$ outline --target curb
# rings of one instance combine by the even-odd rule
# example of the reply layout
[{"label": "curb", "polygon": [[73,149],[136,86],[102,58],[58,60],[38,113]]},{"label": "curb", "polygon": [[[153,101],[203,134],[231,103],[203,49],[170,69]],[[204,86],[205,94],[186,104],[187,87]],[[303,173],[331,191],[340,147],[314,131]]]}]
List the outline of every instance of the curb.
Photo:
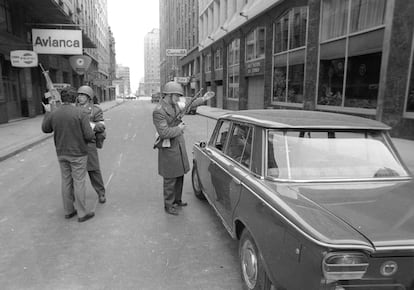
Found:
[{"label": "curb", "polygon": [[[40,137],[33,141],[21,147],[17,148],[10,152],[2,156],[0,156],[0,162],[5,160],[20,153],[21,152],[26,150],[52,137],[53,137],[53,133],[51,133],[48,135]],[[117,106],[123,104],[121,103],[117,103],[105,109],[103,109],[103,112],[105,112]]]}]

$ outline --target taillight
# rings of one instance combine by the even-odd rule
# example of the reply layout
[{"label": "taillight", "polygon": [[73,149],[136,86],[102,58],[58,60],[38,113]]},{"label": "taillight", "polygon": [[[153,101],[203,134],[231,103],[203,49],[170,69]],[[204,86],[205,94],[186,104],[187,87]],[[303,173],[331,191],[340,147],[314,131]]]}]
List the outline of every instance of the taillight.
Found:
[{"label": "taillight", "polygon": [[350,280],[361,279],[366,272],[368,265],[368,257],[362,253],[342,252],[335,252],[331,253],[328,253],[323,260],[322,266],[324,275],[328,281],[345,280]]}]

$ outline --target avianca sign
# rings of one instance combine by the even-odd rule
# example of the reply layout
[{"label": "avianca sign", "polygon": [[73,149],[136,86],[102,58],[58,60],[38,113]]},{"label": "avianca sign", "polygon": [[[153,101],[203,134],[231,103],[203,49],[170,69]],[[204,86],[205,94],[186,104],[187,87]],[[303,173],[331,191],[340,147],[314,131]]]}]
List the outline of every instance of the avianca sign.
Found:
[{"label": "avianca sign", "polygon": [[32,29],[32,38],[33,50],[39,54],[50,54],[73,55],[82,55],[82,34],[81,30],[67,30],[45,29]]}]

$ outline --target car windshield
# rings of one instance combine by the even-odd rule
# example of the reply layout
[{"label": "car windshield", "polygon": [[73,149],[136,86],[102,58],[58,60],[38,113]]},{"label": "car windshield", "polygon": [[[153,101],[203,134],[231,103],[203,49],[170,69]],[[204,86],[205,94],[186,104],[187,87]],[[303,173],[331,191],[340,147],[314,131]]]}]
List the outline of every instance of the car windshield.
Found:
[{"label": "car windshield", "polygon": [[374,131],[357,131],[350,132],[330,130],[322,131],[292,131],[269,130],[268,134],[267,175],[274,178],[293,180],[321,180],[344,179],[368,179],[406,177],[409,175],[390,148],[383,133]]}]

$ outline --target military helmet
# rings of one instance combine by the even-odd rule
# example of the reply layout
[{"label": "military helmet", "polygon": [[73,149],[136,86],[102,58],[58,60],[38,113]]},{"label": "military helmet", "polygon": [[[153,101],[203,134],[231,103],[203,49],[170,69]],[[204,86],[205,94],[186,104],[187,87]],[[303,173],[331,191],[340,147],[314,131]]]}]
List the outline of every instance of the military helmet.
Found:
[{"label": "military helmet", "polygon": [[78,94],[82,94],[86,95],[91,99],[92,99],[94,95],[94,91],[93,90],[90,86],[84,85],[79,88],[77,92]]},{"label": "military helmet", "polygon": [[163,92],[165,94],[178,94],[182,96],[184,95],[184,92],[182,87],[181,84],[178,83],[173,81],[170,81],[165,84]]}]

